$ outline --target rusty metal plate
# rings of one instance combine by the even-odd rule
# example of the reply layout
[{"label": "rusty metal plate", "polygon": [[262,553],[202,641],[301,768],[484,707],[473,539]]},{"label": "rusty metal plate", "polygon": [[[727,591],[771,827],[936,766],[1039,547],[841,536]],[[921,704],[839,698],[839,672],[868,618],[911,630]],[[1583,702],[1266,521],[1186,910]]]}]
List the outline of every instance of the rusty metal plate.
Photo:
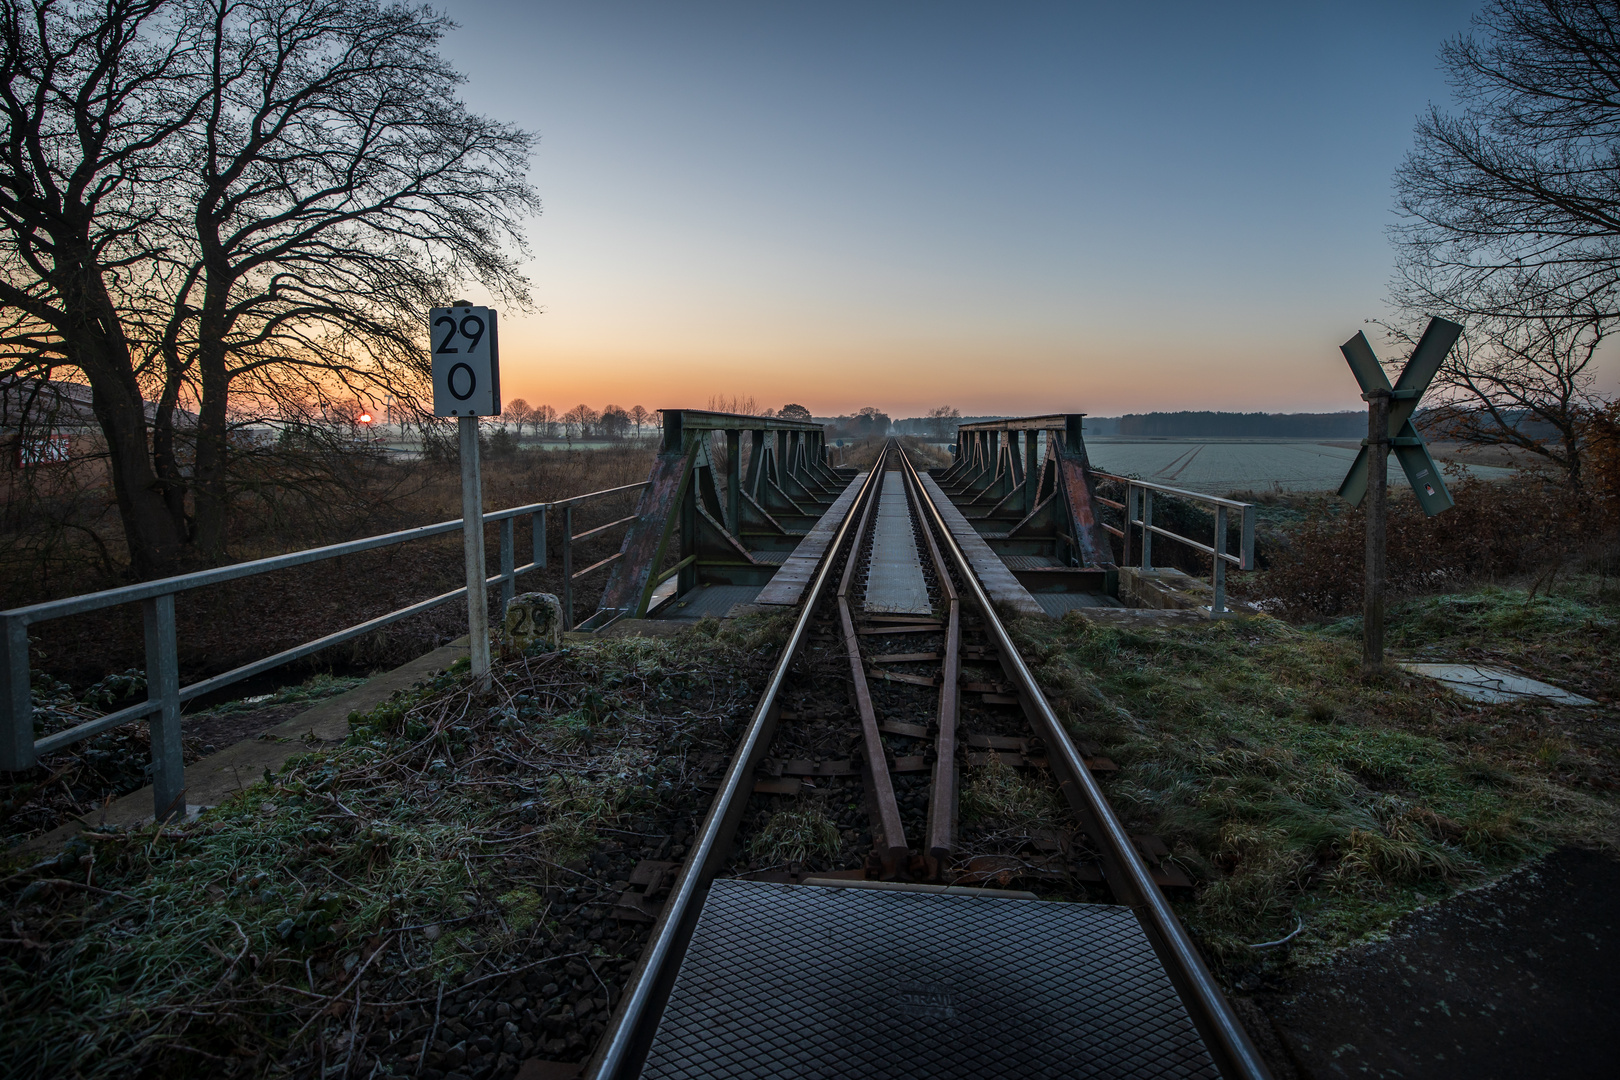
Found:
[{"label": "rusty metal plate", "polygon": [[1215,1078],[1218,1072],[1131,911],[1116,906],[717,880],[709,892],[643,1068],[646,1080],[762,1080],[766,1077],[964,1080],[988,1077]]}]

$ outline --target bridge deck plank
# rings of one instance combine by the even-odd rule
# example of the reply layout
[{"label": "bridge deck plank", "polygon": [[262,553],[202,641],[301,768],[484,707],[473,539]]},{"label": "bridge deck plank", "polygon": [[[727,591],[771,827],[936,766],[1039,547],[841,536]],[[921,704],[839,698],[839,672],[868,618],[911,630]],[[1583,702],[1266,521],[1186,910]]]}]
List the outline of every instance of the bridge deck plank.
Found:
[{"label": "bridge deck plank", "polygon": [[1021,614],[1046,615],[1045,611],[973,527],[928,473],[921,473],[922,483],[940,511],[942,517],[980,579],[991,599],[996,605]]},{"label": "bridge deck plank", "polygon": [[857,475],[805,536],[754,601],[755,605],[795,606],[799,603],[840,523],[859,492],[867,474],[863,472]]}]

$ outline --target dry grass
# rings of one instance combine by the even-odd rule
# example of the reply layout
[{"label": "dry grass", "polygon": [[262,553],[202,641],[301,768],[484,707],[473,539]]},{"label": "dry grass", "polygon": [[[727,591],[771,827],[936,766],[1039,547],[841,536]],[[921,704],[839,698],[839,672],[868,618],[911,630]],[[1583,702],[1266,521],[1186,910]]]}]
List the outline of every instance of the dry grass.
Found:
[{"label": "dry grass", "polygon": [[[1605,528],[1588,499],[1528,477],[1506,483],[1456,478],[1449,483],[1457,505],[1439,517],[1426,517],[1408,491],[1393,489],[1388,522],[1389,585],[1393,595],[1419,595],[1463,588],[1481,582],[1506,582],[1523,575],[1587,566],[1620,572],[1620,537]],[[1267,569],[1252,579],[1241,577],[1234,583],[1250,598],[1266,600],[1272,610],[1292,618],[1323,618],[1359,609],[1363,594],[1365,526],[1364,512],[1326,495],[1303,499],[1303,514],[1265,536],[1260,556]]]},{"label": "dry grass", "polygon": [[[916,467],[923,470],[937,470],[947,468],[953,463],[950,455],[934,445],[912,436],[897,436],[896,439]],[[890,438],[886,436],[874,436],[863,439],[843,448],[838,464],[859,468],[870,468]]]},{"label": "dry grass", "polygon": [[[181,595],[176,602],[183,679],[191,682],[462,585],[465,575],[458,533],[244,580]],[[232,553],[243,559],[265,557],[317,543],[331,543],[460,517],[459,473],[454,465],[424,461],[405,465],[377,465],[376,485],[391,496],[353,509],[353,514],[326,530],[252,528],[252,516],[240,516]],[[558,499],[646,480],[652,453],[632,447],[584,451],[531,451],[485,463],[485,505],[490,509]],[[108,671],[141,666],[144,648],[138,604],[33,626],[33,667],[78,687],[94,683]],[[287,669],[290,679],[301,679],[314,670],[362,671],[402,663],[465,632],[465,606],[448,605]],[[630,513],[638,497],[635,493],[586,504],[575,513],[576,532]],[[520,580],[527,589],[560,591],[560,521],[550,524],[551,566]],[[619,533],[577,547],[575,565],[586,565],[617,550]],[[491,569],[498,565],[499,527],[491,524],[485,534]],[[518,523],[516,542],[520,564],[532,547],[527,523]],[[60,586],[63,595],[106,584],[80,576],[77,587]],[[596,599],[587,587],[581,594],[581,610]]]},{"label": "dry grass", "polygon": [[779,810],[771,814],[750,840],[750,853],[763,863],[773,865],[802,864],[813,858],[829,859],[838,853],[840,846],[840,833],[837,825],[816,802],[808,802],[802,806]]}]

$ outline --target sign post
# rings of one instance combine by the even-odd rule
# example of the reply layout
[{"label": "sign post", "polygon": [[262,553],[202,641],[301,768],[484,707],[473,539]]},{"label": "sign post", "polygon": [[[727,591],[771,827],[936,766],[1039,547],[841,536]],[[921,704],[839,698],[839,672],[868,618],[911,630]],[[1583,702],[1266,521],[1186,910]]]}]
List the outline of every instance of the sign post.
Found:
[{"label": "sign post", "polygon": [[430,331],[435,415],[457,417],[462,481],[462,513],[468,604],[471,671],[476,679],[486,680],[490,671],[490,648],[478,418],[501,413],[496,310],[457,301],[451,307],[430,309]]},{"label": "sign post", "polygon": [[1363,674],[1370,677],[1382,673],[1384,660],[1384,597],[1387,580],[1386,552],[1387,530],[1387,461],[1392,449],[1427,516],[1435,516],[1454,505],[1426,444],[1411,422],[1419,401],[1463,329],[1459,325],[1433,317],[1393,388],[1366,338],[1361,332],[1340,347],[1369,404],[1369,434],[1337,493],[1357,507],[1367,499],[1366,522]]}]

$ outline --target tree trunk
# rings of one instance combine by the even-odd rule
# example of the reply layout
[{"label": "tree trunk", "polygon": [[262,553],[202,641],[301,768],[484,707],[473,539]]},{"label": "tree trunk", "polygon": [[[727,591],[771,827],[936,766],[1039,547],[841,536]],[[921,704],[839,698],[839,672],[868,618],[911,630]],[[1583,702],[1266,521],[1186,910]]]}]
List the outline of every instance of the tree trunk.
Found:
[{"label": "tree trunk", "polygon": [[92,407],[107,442],[110,472],[133,570],[141,579],[165,576],[178,567],[186,539],[183,521],[170,514],[148,444],[144,401],[117,315],[92,272],[72,264],[56,283],[71,317],[62,330],[65,357],[85,374],[92,388]]},{"label": "tree trunk", "polygon": [[224,558],[228,520],[228,378],[223,301],[211,297],[205,304],[199,327],[198,371],[201,385],[201,397],[195,433],[195,462],[193,478],[194,518],[195,522],[194,543],[202,557],[211,562],[218,562]]}]

